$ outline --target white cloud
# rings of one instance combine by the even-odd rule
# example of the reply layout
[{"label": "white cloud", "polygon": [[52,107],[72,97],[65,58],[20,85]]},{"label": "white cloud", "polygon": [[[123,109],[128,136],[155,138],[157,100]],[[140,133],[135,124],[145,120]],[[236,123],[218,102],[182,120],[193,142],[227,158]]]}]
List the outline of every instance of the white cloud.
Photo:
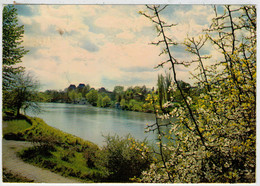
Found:
[{"label": "white cloud", "polygon": [[127,40],[132,39],[136,36],[131,32],[123,32],[116,35],[116,36],[121,39],[129,39]]},{"label": "white cloud", "polygon": [[[143,6],[135,6],[89,5],[79,6],[71,5],[59,6],[43,5],[37,7],[39,13],[32,17],[19,16],[21,22],[31,29],[28,35],[25,29],[24,46],[28,48],[35,49],[23,58],[24,64],[28,70],[34,71],[46,89],[62,89],[68,86],[69,82],[77,84],[80,83],[88,83],[92,86],[98,87],[102,86],[107,87],[101,82],[104,78],[116,83],[124,81],[135,84],[137,79],[142,80],[151,86],[155,86],[157,77],[157,73],[164,73],[164,68],[153,73],[153,67],[165,60],[167,56],[157,56],[160,52],[160,48],[149,44],[157,34],[150,34],[143,31],[144,28],[152,27],[152,23],[145,17],[137,14],[138,10],[143,8]],[[173,28],[174,37],[182,41],[186,36],[187,31],[193,34],[199,33],[207,24],[198,25],[196,16],[204,16],[206,20],[210,19],[208,8],[195,6],[192,10],[185,12],[181,10],[172,13],[172,17],[179,20],[180,24]],[[189,73],[179,67],[178,77],[188,81]],[[190,56],[180,55],[184,59],[190,58]],[[61,35],[57,30],[59,29],[65,32]],[[113,35],[112,29],[119,30]],[[142,73],[135,69],[144,69]],[[183,54],[179,50],[177,54]],[[106,88],[112,89],[111,86]],[[38,29],[35,25],[39,26]]]}]

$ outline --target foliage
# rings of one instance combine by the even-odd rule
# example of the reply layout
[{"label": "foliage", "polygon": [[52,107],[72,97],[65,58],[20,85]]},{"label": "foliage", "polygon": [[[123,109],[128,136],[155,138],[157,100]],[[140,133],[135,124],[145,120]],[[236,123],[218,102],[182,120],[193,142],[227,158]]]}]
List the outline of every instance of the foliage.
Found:
[{"label": "foliage", "polygon": [[151,157],[148,153],[144,153],[132,147],[139,143],[143,145],[147,145],[147,141],[140,142],[135,140],[130,136],[126,136],[125,138],[121,138],[117,136],[105,136],[106,143],[99,155],[100,156],[101,164],[108,169],[109,175],[104,181],[113,182],[131,182],[130,178],[139,177],[142,171],[148,168],[151,162]]},{"label": "foliage", "polygon": [[98,105],[97,104],[98,97],[98,93],[97,90],[91,90],[90,92],[86,94],[86,98],[88,102],[94,106]]},{"label": "foliage", "polygon": [[[74,89],[64,89],[64,91],[51,90],[47,90],[44,92],[38,92],[36,100],[42,102],[53,102],[74,103],[86,104],[86,101],[90,103],[92,106],[103,107],[115,107],[119,109],[125,110],[129,110],[143,112],[153,112],[152,108],[147,104],[145,100],[148,94],[151,93],[151,89],[146,88],[146,86],[141,86],[129,87],[124,91],[124,86],[115,86],[113,92],[108,91],[103,87],[97,91],[93,88],[90,89],[90,87],[88,84],[83,88],[78,87]],[[167,75],[165,79],[167,82],[167,77],[171,77]],[[169,97],[169,94],[165,95]],[[86,92],[86,94],[83,93]]]},{"label": "foliage", "polygon": [[31,74],[24,72],[18,72],[20,73],[12,74],[12,76],[14,81],[10,82],[10,86],[11,85],[8,89],[3,91],[3,99],[5,100],[3,103],[3,107],[12,109],[16,111],[16,115],[19,116],[20,114],[20,110],[23,109],[23,111],[30,110],[34,112],[39,112],[40,110],[39,106],[38,104],[34,102],[36,95],[36,91],[38,87],[38,83]]},{"label": "foliage", "polygon": [[110,105],[111,99],[107,96],[105,96],[102,100],[102,107],[108,107]]},{"label": "foliage", "polygon": [[70,100],[74,103],[79,102],[82,98],[82,94],[80,92],[78,93],[74,90],[72,90],[68,92],[68,96]]},{"label": "foliage", "polygon": [[29,51],[24,49],[22,45],[22,39],[24,31],[24,26],[19,26],[18,24],[17,13],[17,9],[15,9],[13,5],[9,5],[4,7],[3,12],[3,36],[2,40],[3,44],[3,65],[2,63],[3,71],[3,90],[10,88],[10,82],[11,82],[15,81],[12,76],[16,73],[22,71],[23,69],[22,67],[12,66],[23,61],[20,59]]},{"label": "foliage", "polygon": [[117,102],[120,102],[122,98],[122,96],[124,92],[124,87],[122,86],[115,86],[113,92],[115,99]]},{"label": "foliage", "polygon": [[104,106],[103,105],[103,96],[100,94],[98,94],[97,106],[100,107]]},{"label": "foliage", "polygon": [[[197,183],[201,182],[214,183],[218,182],[227,183],[250,183],[255,182],[256,153],[255,149],[256,141],[256,8],[253,6],[242,6],[233,9],[230,5],[222,6],[224,13],[220,15],[215,7],[215,17],[210,28],[205,31],[203,36],[196,38],[187,38],[184,43],[191,56],[195,58],[192,63],[197,62],[199,73],[193,75],[197,82],[197,86],[200,87],[199,94],[189,95],[189,87],[177,80],[177,75],[175,70],[177,65],[189,66],[190,62],[182,62],[173,56],[171,51],[177,43],[168,37],[167,33],[167,29],[176,25],[170,25],[163,21],[160,15],[166,6],[155,5],[147,7],[150,13],[139,12],[155,23],[158,33],[159,41],[152,43],[156,45],[164,45],[162,54],[167,55],[168,60],[159,64],[158,67],[162,67],[169,64],[172,70],[174,83],[171,87],[172,91],[179,92],[180,101],[173,99],[163,106],[168,109],[172,104],[176,105],[168,111],[161,114],[156,111],[156,123],[148,126],[148,130],[158,132],[158,148],[156,154],[159,155],[156,161],[150,166],[150,170],[143,172],[142,182],[162,182]],[[201,51],[206,43],[217,48],[219,61],[210,63],[205,67],[206,62],[210,62],[210,56],[201,55]],[[168,119],[175,116],[177,121],[166,124],[171,128],[169,132],[174,134],[174,138],[162,132],[158,119]],[[151,94],[150,99],[152,103],[156,103],[156,98]],[[162,137],[168,138],[167,143],[162,140]]]},{"label": "foliage", "polygon": [[46,94],[43,92],[37,92],[36,95],[35,101],[38,102],[51,102],[52,96],[48,94]]}]

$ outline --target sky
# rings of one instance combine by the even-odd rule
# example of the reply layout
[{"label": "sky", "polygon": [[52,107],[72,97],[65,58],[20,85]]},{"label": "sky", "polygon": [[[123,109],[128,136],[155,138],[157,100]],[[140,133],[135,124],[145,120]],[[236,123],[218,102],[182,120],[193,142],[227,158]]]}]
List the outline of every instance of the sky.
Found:
[{"label": "sky", "polygon": [[[14,5],[18,10],[18,14],[19,24],[24,25],[23,47],[31,51],[23,57],[21,65],[26,67],[39,81],[41,85],[41,90],[53,89],[62,90],[72,84],[78,85],[80,83],[88,84],[92,87],[97,88],[104,87],[111,91],[117,85],[121,85],[126,87],[139,85],[140,86],[144,85],[151,88],[156,86],[157,75],[167,73],[169,68],[164,68],[154,69],[159,63],[167,59],[166,56],[159,56],[162,47],[155,46],[148,43],[158,40],[155,25],[145,17],[137,13],[140,11],[148,11],[144,5]],[[178,25],[168,30],[167,34],[178,42],[183,42],[187,35],[191,37],[197,37],[201,31],[209,26],[214,15],[213,9],[211,5],[169,5],[161,14],[162,19],[170,24],[174,23]],[[194,66],[187,68],[178,65],[177,70],[177,78],[184,81],[192,83],[190,72],[194,70]],[[192,60],[194,56],[185,52],[184,46],[179,46],[171,49],[174,56],[181,61],[186,60]],[[213,54],[215,50],[206,46],[203,50],[203,54]]]}]

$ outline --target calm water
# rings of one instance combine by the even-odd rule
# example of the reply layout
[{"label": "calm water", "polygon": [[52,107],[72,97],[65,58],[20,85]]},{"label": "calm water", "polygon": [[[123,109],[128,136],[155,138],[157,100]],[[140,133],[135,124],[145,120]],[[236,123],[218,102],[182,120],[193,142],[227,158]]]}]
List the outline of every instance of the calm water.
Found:
[{"label": "calm water", "polygon": [[31,116],[36,116],[41,118],[49,125],[59,129],[63,131],[93,142],[101,146],[104,144],[104,137],[101,135],[106,135],[110,134],[112,135],[117,134],[120,136],[125,136],[130,133],[134,138],[141,140],[146,138],[150,141],[155,139],[155,134],[151,133],[145,133],[145,127],[147,123],[151,124],[155,122],[155,118],[154,114],[137,112],[117,110],[118,109],[102,108],[95,107],[84,105],[80,105],[57,103],[40,103],[43,110],[40,114],[36,115],[26,113]]}]

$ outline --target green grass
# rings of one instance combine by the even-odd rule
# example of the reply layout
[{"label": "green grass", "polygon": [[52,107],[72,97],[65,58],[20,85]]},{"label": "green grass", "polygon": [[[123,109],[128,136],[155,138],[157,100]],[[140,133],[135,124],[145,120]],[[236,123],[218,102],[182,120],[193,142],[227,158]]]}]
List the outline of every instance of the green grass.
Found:
[{"label": "green grass", "polygon": [[3,121],[8,125],[5,127],[3,127],[3,135],[7,134],[8,133],[16,133],[21,132],[30,127],[31,127],[31,124],[26,121],[27,120],[22,119],[21,120],[17,120]]},{"label": "green grass", "polygon": [[42,119],[38,118],[32,118],[26,116],[26,120],[31,123],[30,127],[20,131],[20,135],[27,141],[32,141],[35,145],[35,146],[24,150],[20,152],[20,155],[24,161],[40,167],[48,169],[63,176],[77,178],[84,182],[96,182],[101,180],[106,174],[103,168],[95,165],[96,157],[96,153],[100,150],[97,145],[89,141],[87,141],[73,135],[66,133],[55,128],[51,127],[45,123]]},{"label": "green grass", "polygon": [[32,139],[38,140],[35,138],[39,138],[40,141],[44,139],[40,139],[40,138],[44,138],[49,139],[47,138],[52,138],[60,143],[70,145],[79,145],[85,147],[94,147],[98,148],[98,146],[93,143],[89,141],[87,141],[75,136],[64,132],[60,130],[50,126],[45,123],[42,119],[38,118],[34,118],[26,116],[28,122],[29,121],[31,124],[31,126],[22,132],[25,138],[25,139],[30,140],[34,140]]}]

